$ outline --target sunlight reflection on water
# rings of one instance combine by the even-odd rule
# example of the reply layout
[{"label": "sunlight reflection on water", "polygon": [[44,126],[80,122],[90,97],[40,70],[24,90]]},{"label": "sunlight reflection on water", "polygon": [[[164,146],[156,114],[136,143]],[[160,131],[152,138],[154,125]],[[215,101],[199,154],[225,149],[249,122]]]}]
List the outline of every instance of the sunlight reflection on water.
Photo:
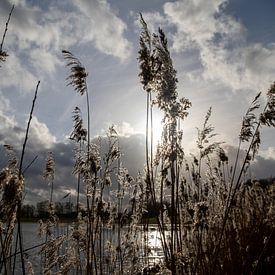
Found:
[{"label": "sunlight reflection on water", "polygon": [[[148,259],[148,264],[153,265],[159,263],[164,257],[164,255],[161,244],[161,238],[160,233],[156,225],[149,225],[148,230],[148,238],[149,254],[147,255]],[[27,249],[37,245],[43,243],[44,239],[41,239],[38,235],[38,231],[39,223],[22,223],[23,238],[24,244],[24,249]],[[29,259],[33,266],[34,274],[42,274],[41,264],[42,262],[41,254],[40,253],[41,247],[37,247],[26,252],[25,255]],[[56,235],[67,234],[71,225],[67,223],[60,223],[56,231]],[[21,274],[21,270],[20,257],[21,256],[17,255],[16,274]],[[142,234],[140,234],[140,242],[144,248],[144,239]],[[142,225],[140,229],[142,232]],[[121,230],[127,230],[125,228]],[[145,257],[142,254],[141,257]]]},{"label": "sunlight reflection on water", "polygon": [[148,257],[149,259],[149,263],[150,265],[158,263],[164,258],[164,254],[162,249],[161,240],[161,236],[159,231],[156,225],[154,226],[149,226],[148,231],[148,245],[150,249],[150,252]]}]

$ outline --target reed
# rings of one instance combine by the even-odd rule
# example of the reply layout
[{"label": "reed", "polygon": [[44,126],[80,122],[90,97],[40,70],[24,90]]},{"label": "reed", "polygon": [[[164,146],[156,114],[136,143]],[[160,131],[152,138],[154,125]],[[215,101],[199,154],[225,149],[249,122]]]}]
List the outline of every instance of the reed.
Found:
[{"label": "reed", "polygon": [[[41,269],[43,274],[219,274],[270,274],[274,266],[274,179],[269,181],[260,180],[256,181],[246,180],[248,170],[259,149],[263,127],[275,127],[275,82],[267,92],[265,105],[261,108],[260,100],[262,95],[257,94],[245,113],[241,124],[236,156],[230,160],[223,142],[219,140],[211,121],[212,107],[207,111],[202,127],[197,129],[197,152],[188,157],[184,149],[184,121],[189,114],[191,103],[188,99],[179,97],[177,90],[177,75],[169,49],[167,38],[160,28],[156,34],[150,31],[144,19],[140,14],[141,31],[138,58],[140,70],[139,76],[141,84],[146,93],[145,148],[145,171],[134,178],[130,175],[122,158],[120,139],[115,126],[111,126],[104,137],[91,140],[91,107],[87,82],[88,74],[84,65],[70,52],[63,49],[62,53],[69,71],[66,81],[81,96],[85,96],[87,120],[85,125],[79,106],[72,111],[73,128],[69,138],[74,145],[75,162],[72,172],[77,177],[76,192],[76,218],[65,232],[61,232],[58,218],[55,212],[54,194],[56,185],[55,174],[54,152],[48,152],[43,176],[50,186],[48,217],[39,223],[39,233],[42,239],[41,244],[33,248],[41,247]],[[24,254],[32,248],[23,248],[20,217],[25,183],[24,171],[31,168],[33,161],[23,169],[26,146],[29,136],[29,130],[40,83],[38,81],[30,113],[20,159],[11,145],[5,146],[8,157],[7,165],[0,173],[0,272],[4,274],[15,273],[16,255],[20,255],[22,274],[34,274],[31,262]],[[160,236],[163,258],[158,261],[151,261],[150,230],[150,221],[148,213],[150,206],[158,213],[155,218]],[[154,112],[156,108],[163,113],[162,125],[163,129],[161,141],[154,154]],[[2,49],[13,9],[8,18],[1,45],[1,63],[8,56]],[[18,234],[14,235],[16,224]],[[241,152],[246,149],[243,159]],[[12,252],[12,244],[16,248]]]},{"label": "reed", "polygon": [[[213,126],[209,122],[212,109],[207,112],[202,129],[198,129],[198,137],[197,142],[198,154],[192,156],[193,162],[186,158],[182,144],[182,120],[188,115],[187,111],[192,104],[186,99],[179,99],[176,90],[177,80],[164,33],[159,29],[158,34],[151,34],[142,16],[141,17],[141,29],[139,58],[141,82],[145,91],[153,95],[152,101],[157,108],[163,111],[163,129],[162,140],[155,157],[155,166],[152,170],[159,172],[153,175],[153,180],[146,174],[145,181],[155,205],[159,202],[161,206],[158,221],[159,230],[162,234],[162,246],[165,257],[164,268],[173,274],[233,274],[239,270],[243,270],[244,274],[254,270],[251,258],[258,264],[257,255],[250,251],[242,259],[245,264],[245,271],[237,259],[234,268],[228,266],[229,258],[236,246],[239,250],[246,246],[236,237],[240,231],[247,230],[251,224],[242,221],[242,215],[254,220],[256,213],[252,213],[246,208],[237,203],[238,200],[249,204],[250,199],[241,199],[244,189],[252,191],[258,183],[253,183],[251,187],[246,184],[244,180],[248,167],[258,151],[261,142],[260,131],[263,126],[274,127],[274,83],[267,93],[267,103],[258,117],[254,113],[260,109],[259,93],[255,98],[244,116],[240,133],[238,150],[235,160],[228,159],[223,148],[223,142],[217,141]],[[241,149],[244,142],[248,143],[246,154],[237,173],[237,166]],[[269,219],[268,232],[264,233],[269,242],[273,237],[273,227]],[[164,232],[164,228],[170,224],[168,238]],[[265,249],[265,245],[262,241],[257,244],[259,248]],[[262,201],[265,196],[260,191],[258,200]],[[233,163],[232,172],[229,166],[229,162]],[[270,201],[266,198],[269,202],[265,212],[271,206]],[[154,182],[159,182],[159,187],[152,184]],[[201,167],[206,167],[203,175]],[[163,202],[170,201],[168,207]],[[155,191],[160,188],[159,196]],[[273,187],[267,187],[269,193]],[[148,137],[149,131],[145,131]],[[260,222],[256,226],[260,226]]]}]

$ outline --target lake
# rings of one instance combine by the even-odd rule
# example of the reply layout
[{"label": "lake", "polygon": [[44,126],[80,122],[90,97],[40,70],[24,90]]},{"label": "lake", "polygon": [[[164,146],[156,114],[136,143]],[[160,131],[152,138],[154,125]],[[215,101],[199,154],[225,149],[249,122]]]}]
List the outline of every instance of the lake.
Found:
[{"label": "lake", "polygon": [[[42,274],[41,264],[42,258],[40,252],[41,247],[37,247],[29,250],[28,249],[43,243],[46,240],[39,238],[38,233],[39,223],[23,222],[22,224],[23,240],[24,246],[24,250],[27,250],[25,253],[26,256],[30,261],[32,263],[35,274]],[[150,249],[150,253],[148,259],[150,265],[157,263],[163,259],[163,252],[161,247],[160,234],[158,230],[157,225],[149,225],[148,232],[148,244]],[[69,227],[73,225],[69,223],[59,223],[58,228],[56,232],[57,235],[65,234],[69,231]],[[20,255],[17,255],[16,274],[21,274],[21,270]],[[142,241],[143,243],[143,238],[139,238],[141,239],[141,247],[143,246]]]}]

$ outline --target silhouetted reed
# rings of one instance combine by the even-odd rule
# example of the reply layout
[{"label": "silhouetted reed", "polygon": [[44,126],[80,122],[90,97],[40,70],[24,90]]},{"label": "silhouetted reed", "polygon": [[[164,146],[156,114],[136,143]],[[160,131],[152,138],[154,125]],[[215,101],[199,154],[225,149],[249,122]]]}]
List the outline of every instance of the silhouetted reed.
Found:
[{"label": "silhouetted reed", "polygon": [[[169,50],[167,38],[161,29],[152,34],[141,14],[140,16],[141,30],[138,57],[140,69],[139,77],[146,94],[146,106],[145,171],[133,179],[122,161],[119,137],[114,125],[110,127],[105,136],[92,140],[90,125],[90,105],[87,81],[88,74],[86,68],[71,52],[63,50],[62,53],[69,71],[67,82],[79,95],[86,97],[87,124],[84,123],[81,110],[77,106],[73,111],[73,129],[69,137],[75,146],[74,153],[75,163],[71,173],[77,178],[76,193],[76,215],[64,233],[59,232],[60,224],[55,212],[54,191],[54,184],[55,173],[54,152],[48,152],[43,178],[50,184],[50,191],[47,218],[39,221],[39,234],[42,239],[41,248],[41,272],[45,274],[270,274],[274,266],[274,187],[274,181],[258,181],[246,180],[247,172],[259,151],[262,127],[275,127],[275,82],[267,92],[267,102],[262,110],[260,103],[260,92],[253,100],[242,120],[237,151],[234,159],[230,159],[222,141],[219,141],[214,126],[210,123],[212,108],[208,110],[201,128],[197,128],[196,154],[187,157],[184,149],[183,130],[184,120],[188,116],[191,103],[187,98],[179,98],[177,90],[177,75]],[[23,166],[26,145],[28,140],[30,126],[40,81],[36,88],[22,149],[19,161],[12,146],[5,145],[8,156],[7,165],[0,173],[0,273],[10,274],[15,272],[17,254],[21,255],[22,273],[34,274],[31,262],[23,253],[31,249],[23,249],[20,215],[25,185]],[[154,219],[157,224],[163,257],[151,262],[152,248],[149,243],[150,217],[148,213],[150,206],[157,213]],[[163,113],[162,126],[162,137],[154,154],[154,107]],[[13,8],[10,12],[1,44],[0,55],[1,61],[5,60],[7,53],[3,51],[3,45]],[[81,195],[85,198],[85,203],[80,199]],[[245,149],[244,158],[240,157]],[[16,225],[18,234],[14,234]]]},{"label": "silhouetted reed", "polygon": [[[273,237],[273,226],[270,218],[264,230],[253,231],[255,235],[259,233],[258,242],[247,244],[241,242],[238,235],[250,228],[249,220],[257,220],[259,215],[265,216],[265,212],[272,208],[269,193],[272,189],[273,183],[266,187],[269,192],[258,192],[256,201],[253,207],[249,199],[242,199],[243,189],[253,192],[254,186],[246,186],[243,179],[250,164],[257,154],[260,144],[260,130],[262,126],[274,126],[274,83],[267,93],[267,103],[259,117],[254,112],[260,108],[259,100],[260,94],[256,96],[243,119],[239,140],[239,145],[235,161],[228,158],[222,146],[223,142],[217,141],[213,126],[208,123],[212,112],[211,107],[207,113],[202,129],[198,129],[198,137],[197,142],[198,154],[192,156],[193,162],[185,157],[184,150],[182,146],[182,133],[180,120],[188,115],[187,111],[191,104],[186,98],[179,99],[176,90],[177,78],[167,46],[167,40],[163,32],[159,30],[158,34],[151,34],[144,20],[141,15],[141,30],[139,58],[141,82],[146,92],[153,95],[152,100],[153,104],[163,111],[163,131],[161,144],[158,146],[153,167],[147,166],[145,184],[150,194],[148,198],[153,199],[154,204],[160,203],[160,214],[157,220],[161,238],[164,255],[164,268],[174,274],[235,274],[241,270],[241,274],[256,272],[255,265],[258,261],[258,255],[255,251],[243,254],[242,261],[233,261],[229,267],[230,255],[236,255],[247,246],[255,246],[265,250],[267,246],[263,240],[262,234],[271,242]],[[237,169],[241,147],[244,142],[249,142],[244,159],[241,162],[240,169]],[[261,213],[248,211],[249,208],[237,203],[238,201],[247,203],[254,209],[261,209]],[[268,258],[261,258],[263,265],[270,267]],[[262,209],[257,203],[264,200],[268,202]],[[235,168],[229,169],[229,163],[233,161]],[[164,229],[168,226],[170,234],[166,235]],[[260,220],[254,226],[262,227]],[[167,209],[164,201],[170,201]],[[149,129],[145,134],[149,136]],[[205,166],[203,174],[201,168]],[[153,171],[158,171],[151,176]]]}]

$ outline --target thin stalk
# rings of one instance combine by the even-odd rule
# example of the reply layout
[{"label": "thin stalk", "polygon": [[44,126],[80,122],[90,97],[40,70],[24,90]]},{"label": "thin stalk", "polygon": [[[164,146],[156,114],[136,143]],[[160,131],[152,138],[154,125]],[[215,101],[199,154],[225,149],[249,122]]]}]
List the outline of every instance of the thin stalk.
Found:
[{"label": "thin stalk", "polygon": [[175,274],[176,270],[175,257],[174,239],[175,225],[175,187],[176,180],[175,169],[175,161],[173,161],[172,164],[170,171],[171,173],[171,243],[170,247],[171,251],[171,268],[172,274]]},{"label": "thin stalk", "polygon": [[[244,160],[242,166],[237,180],[232,195],[226,208],[221,231],[217,247],[216,246],[216,250],[214,253],[214,263],[212,268],[213,270],[211,271],[214,271],[217,263],[218,254],[220,247],[226,224],[227,222],[234,198],[238,189],[240,186],[241,181],[240,181],[243,174],[246,163],[247,160],[250,153],[250,151],[252,147],[252,145],[256,136],[256,134],[259,129],[261,123],[259,120],[256,127],[252,138],[248,149]],[[264,113],[267,107],[267,103],[263,111]]]},{"label": "thin stalk", "polygon": [[[90,107],[89,98],[88,87],[86,90],[86,96],[87,112],[87,128],[88,134],[87,132],[88,142],[88,157],[89,159],[90,147]],[[87,88],[86,78],[85,80],[85,85]]]},{"label": "thin stalk", "polygon": [[[150,102],[150,94],[151,93],[147,92],[146,107],[146,140],[145,144],[146,156],[146,169],[147,167],[146,176],[147,180],[150,180],[150,172],[149,155],[149,120]],[[148,186],[146,186],[146,192],[148,192]],[[151,183],[147,183],[147,185],[149,184]]]},{"label": "thin stalk", "polygon": [[0,52],[2,52],[5,38],[6,36],[7,30],[8,32],[8,27],[11,17],[12,13],[14,9],[14,5],[13,5],[9,14],[8,19],[6,23],[4,32],[2,38],[2,40],[0,46]]},{"label": "thin stalk", "polygon": [[[6,254],[8,253],[9,243],[11,240],[11,234],[9,234],[9,233],[11,229],[12,224],[12,220],[10,218],[8,221],[8,225],[6,231],[7,233],[5,239],[4,238],[3,248],[0,255],[0,273],[3,267],[4,262],[5,264]],[[3,257],[3,262],[2,260]]]},{"label": "thin stalk", "polygon": [[25,135],[24,144],[23,142],[23,147],[20,160],[19,173],[19,177],[23,176],[22,175],[22,167],[24,158],[25,150],[28,138],[29,131],[32,118],[35,104],[37,97],[38,90],[40,83],[40,81],[38,81],[35,91],[35,95],[34,96],[30,113],[29,118]]},{"label": "thin stalk", "polygon": [[259,265],[261,259],[264,254],[265,251],[267,247],[270,242],[272,236],[274,232],[274,228],[273,228],[268,238],[268,239],[265,244],[259,255],[259,256],[256,262],[257,263],[253,270],[251,274],[253,275],[256,272]]},{"label": "thin stalk", "polygon": [[[103,274],[103,260],[105,259],[104,248],[105,240],[105,236],[103,228],[104,226],[104,222],[101,218],[99,214],[96,217],[96,226],[95,235],[97,235],[99,229],[99,253],[100,257],[99,258],[100,270],[100,274]],[[100,199],[99,201],[102,208],[103,202],[103,194],[105,186],[105,180],[107,176],[110,172],[110,165],[111,167],[110,159],[111,161],[110,156],[111,152],[114,148],[115,144],[118,143],[118,147],[119,147],[119,143],[117,139],[113,142],[109,140],[109,151],[106,160],[104,172],[102,177],[102,170],[100,170],[100,178],[104,180],[101,181],[100,192]],[[99,142],[99,146],[100,150],[102,149],[101,140],[100,138]],[[102,158],[100,158],[100,166],[103,166],[102,162]],[[120,162],[118,165],[118,170],[120,167]],[[101,150],[100,155],[104,154]]]},{"label": "thin stalk", "polygon": [[[77,197],[76,208],[77,216],[78,218],[79,210],[79,204],[80,190],[80,186],[81,176],[79,172],[77,175]],[[82,144],[80,140],[79,147],[80,153],[82,149]]]},{"label": "thin stalk", "polygon": [[[7,262],[6,264],[7,256],[6,258],[3,252],[3,260],[5,272],[6,275],[7,273]],[[1,246],[1,250],[4,251],[4,246],[2,236],[2,234],[0,234],[0,240]]]},{"label": "thin stalk", "polygon": [[[18,172],[19,180],[22,176],[22,168],[25,152],[26,145],[27,143],[30,126],[33,114],[35,104],[37,97],[38,90],[40,83],[40,81],[38,81],[35,91],[35,95],[34,96],[30,113],[28,122],[22,151],[20,161],[19,170],[19,174]],[[23,252],[23,241],[21,225],[21,205],[22,203],[21,198],[19,202],[18,201],[17,218],[18,227],[19,241],[20,253],[22,268],[23,275],[25,275],[25,264]]]},{"label": "thin stalk", "polygon": [[[164,215],[163,216],[164,208],[164,203],[163,199],[164,193],[164,176],[162,176],[160,184],[160,209],[161,207],[160,219],[159,216],[157,220],[158,222],[158,227],[160,231],[161,235],[161,239],[163,251],[165,256],[165,262],[168,263],[170,256],[170,252],[167,243],[165,234],[165,230]],[[163,170],[163,162],[162,160],[162,165],[161,170]]]},{"label": "thin stalk", "polygon": [[89,274],[89,270],[90,272],[92,269],[92,263],[90,257],[90,253],[91,235],[91,221],[90,204],[88,194],[88,187],[86,191],[87,193],[86,198],[87,210],[88,214],[87,231],[87,241],[88,241],[87,245],[87,249],[86,253],[87,261],[86,274]]},{"label": "thin stalk", "polygon": [[[23,253],[24,251],[24,253],[34,249],[42,246],[46,244],[46,242],[42,242],[44,243],[41,243],[37,245],[30,247],[26,249],[24,249]],[[7,257],[6,259],[9,259],[15,256],[16,255],[20,254],[20,251],[18,251],[14,253]]]},{"label": "thin stalk", "polygon": [[[148,161],[147,166],[148,167],[150,162],[150,166],[149,170],[147,167],[148,174],[148,179],[150,180],[149,185],[149,190],[152,197],[151,198],[154,206],[156,206],[156,197],[155,190],[153,164],[153,147],[154,143],[153,142],[153,115],[152,100],[152,96],[151,92],[147,92],[147,116],[146,131],[147,141],[146,143],[148,147],[147,148]],[[158,226],[161,236],[161,242],[165,252],[165,257],[168,261],[167,251],[169,251],[168,247],[167,246],[164,227],[165,227],[163,220],[163,211],[161,211],[161,221],[159,217],[157,217]],[[160,196],[161,204],[163,207],[163,181],[162,179],[161,190],[161,194]],[[150,117],[150,153],[149,150],[149,115]],[[147,235],[148,233],[148,223],[147,225]]]},{"label": "thin stalk", "polygon": [[[118,182],[118,248],[119,264],[119,268],[120,274],[123,274],[123,263],[121,247],[121,235],[122,215],[122,209],[121,203],[122,205],[121,198],[121,193],[120,195],[121,189],[121,184],[119,179]],[[120,158],[118,158],[118,176],[120,176],[120,167],[121,165]]]},{"label": "thin stalk", "polygon": [[[146,197],[146,203],[148,206],[149,198],[149,190],[151,194],[151,181],[150,162],[149,158],[150,160],[149,154],[150,156],[149,149],[149,126],[150,106],[150,92],[147,92],[146,105],[146,136],[145,145],[146,165],[146,187],[145,191]],[[148,227],[149,219],[146,219],[145,222],[144,226],[143,224],[144,240],[144,245],[145,259],[148,259],[147,253],[148,241]],[[145,265],[148,265],[148,263],[145,263]],[[145,227],[146,225],[146,229]]]},{"label": "thin stalk", "polygon": [[[180,213],[179,188],[180,169],[181,167],[178,160],[178,155],[176,155],[176,193],[175,208],[176,212],[175,219],[175,224],[176,236],[175,245],[177,253],[179,249],[180,248],[182,247],[182,243],[180,231],[181,220]],[[180,119],[178,122],[178,133],[180,130]],[[177,143],[178,141],[178,136],[177,138]]]},{"label": "thin stalk", "polygon": [[231,179],[230,183],[230,187],[229,191],[228,198],[226,206],[228,205],[229,198],[230,198],[233,185],[236,171],[237,166],[239,158],[239,156],[241,148],[241,139],[239,139],[239,141],[237,153],[234,165],[233,173]]},{"label": "thin stalk", "polygon": [[53,191],[53,179],[51,182],[50,198],[50,205],[52,203]]},{"label": "thin stalk", "polygon": [[150,139],[151,137],[150,146],[151,144],[150,151],[150,174],[151,178],[150,182],[152,186],[151,188],[152,190],[152,197],[154,204],[156,203],[155,194],[155,189],[153,169],[153,134],[153,115],[152,100],[152,96],[151,92],[149,92],[149,96],[150,110]]},{"label": "thin stalk", "polygon": [[79,210],[79,201],[80,187],[80,182],[81,180],[80,173],[78,173],[77,178],[77,203],[76,208],[77,216],[78,218]]},{"label": "thin stalk", "polygon": [[[16,242],[14,251],[17,251],[18,241],[19,235],[17,231],[16,238]],[[13,270],[12,274],[14,275],[15,273],[16,259],[16,257],[14,257],[13,262]],[[20,254],[20,251],[19,252]]]},{"label": "thin stalk", "polygon": [[[93,189],[91,203],[92,208],[89,209],[92,209],[91,214],[89,218],[90,230],[90,234],[91,250],[92,248],[91,255],[91,262],[94,262],[95,272],[96,275],[97,275],[97,261],[95,247],[96,249],[95,241],[96,243],[96,228],[94,228],[95,216],[95,211],[96,207],[95,202],[96,193],[96,189],[97,173],[95,173],[94,178],[95,176],[93,187]],[[89,199],[88,200],[89,202]]]},{"label": "thin stalk", "polygon": [[198,239],[198,245],[196,259],[195,259],[196,261],[194,267],[194,272],[193,270],[192,274],[198,274],[196,273],[197,271],[198,265],[200,260],[201,248],[202,238],[202,234],[203,228],[200,228],[199,232],[197,233],[199,234]]},{"label": "thin stalk", "polygon": [[37,160],[38,156],[35,156],[33,160],[29,163],[25,169],[23,170],[22,175],[24,175],[28,169],[32,166],[35,161]]},{"label": "thin stalk", "polygon": [[[76,204],[77,222],[76,227],[77,225],[77,231],[79,228],[79,221],[78,217],[79,213],[79,203],[80,189],[81,175],[78,171],[77,178],[77,200]],[[79,242],[77,242],[77,250],[79,261],[79,265],[77,265],[76,275],[79,271],[79,268],[81,272],[81,264],[80,251]],[[82,148],[82,142],[80,139],[79,146],[79,150],[81,154]]]},{"label": "thin stalk", "polygon": [[[91,234],[92,234],[91,217],[90,208],[89,197],[87,192],[86,199],[88,215],[88,223],[87,227],[88,231],[88,236],[87,255],[87,272],[92,271],[89,269],[92,269],[92,266],[90,266],[90,248],[91,242],[93,242]],[[85,78],[86,95],[86,99],[87,115],[87,139],[87,156],[89,162],[90,156],[90,110],[89,95],[86,80]]]},{"label": "thin stalk", "polygon": [[226,179],[225,168],[224,162],[223,161],[222,166],[223,172],[222,170],[223,176],[223,183],[225,184],[226,183]]},{"label": "thin stalk", "polygon": [[196,177],[196,183],[198,187],[198,197],[199,201],[202,200],[202,192],[201,179],[200,181],[201,177],[201,173],[202,157],[202,152],[200,148],[199,158],[198,173],[198,175]]}]

